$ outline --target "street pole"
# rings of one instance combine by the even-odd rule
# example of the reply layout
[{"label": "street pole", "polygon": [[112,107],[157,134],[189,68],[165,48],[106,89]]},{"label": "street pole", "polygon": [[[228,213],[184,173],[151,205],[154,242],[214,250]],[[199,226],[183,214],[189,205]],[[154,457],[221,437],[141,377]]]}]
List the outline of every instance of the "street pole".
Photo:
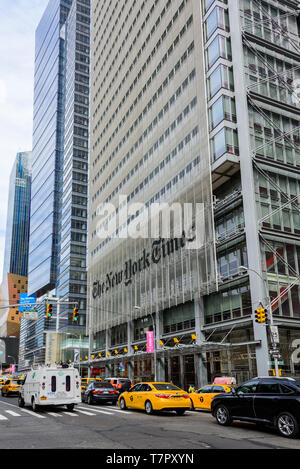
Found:
[{"label": "street pole", "polygon": [[266,299],[268,303],[268,309],[270,316],[270,333],[272,344],[271,354],[274,359],[275,371],[275,376],[279,378],[279,371],[278,360],[276,343],[275,343],[272,331],[272,326],[274,325],[273,321],[273,317],[271,299],[268,292],[266,282],[265,280],[256,270],[248,268],[244,266],[240,266],[239,268],[240,270],[251,271],[255,273],[260,277],[263,282],[265,290],[266,295]]},{"label": "street pole", "polygon": [[154,380],[156,383],[157,379],[157,365],[156,360],[157,356],[156,349],[156,328],[155,321],[153,315],[153,313],[150,313],[151,315],[153,326],[153,333],[154,349],[153,353],[154,363]]},{"label": "street pole", "polygon": [[60,301],[58,297],[57,304],[56,319],[56,330],[57,334],[59,330],[59,323],[60,307]]}]

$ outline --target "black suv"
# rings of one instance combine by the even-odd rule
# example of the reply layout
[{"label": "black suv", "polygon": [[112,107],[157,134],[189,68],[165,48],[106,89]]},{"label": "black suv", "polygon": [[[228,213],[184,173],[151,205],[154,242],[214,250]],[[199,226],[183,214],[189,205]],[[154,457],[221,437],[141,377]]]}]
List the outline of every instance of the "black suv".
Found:
[{"label": "black suv", "polygon": [[300,382],[292,378],[284,378],[258,377],[232,388],[231,393],[221,394],[214,397],[211,406],[212,414],[216,419],[219,424],[224,426],[229,425],[235,420],[254,422],[260,425],[271,425],[275,427],[282,436],[292,438],[298,435],[300,422]]}]

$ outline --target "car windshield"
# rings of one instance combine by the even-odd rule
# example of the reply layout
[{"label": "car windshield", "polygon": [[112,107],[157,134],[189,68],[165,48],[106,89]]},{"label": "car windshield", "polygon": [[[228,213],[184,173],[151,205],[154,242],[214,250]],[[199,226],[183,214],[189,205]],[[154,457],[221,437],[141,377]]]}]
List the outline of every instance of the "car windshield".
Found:
[{"label": "car windshield", "polygon": [[11,384],[14,385],[19,385],[23,384],[23,380],[12,380]]},{"label": "car windshield", "polygon": [[162,391],[165,390],[181,390],[180,388],[172,384],[168,383],[156,383],[152,385],[156,388],[155,389]]}]

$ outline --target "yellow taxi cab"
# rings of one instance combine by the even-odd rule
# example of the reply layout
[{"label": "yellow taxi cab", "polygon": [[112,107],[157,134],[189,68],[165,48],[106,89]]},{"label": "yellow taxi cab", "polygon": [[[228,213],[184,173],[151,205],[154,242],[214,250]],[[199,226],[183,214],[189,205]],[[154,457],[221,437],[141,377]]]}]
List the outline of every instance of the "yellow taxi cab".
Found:
[{"label": "yellow taxi cab", "polygon": [[215,384],[207,385],[189,394],[190,399],[191,403],[191,410],[198,408],[207,410],[211,410],[211,403],[214,397],[218,394],[227,392],[231,392],[232,387],[231,385]]},{"label": "yellow taxi cab", "polygon": [[24,380],[20,379],[13,378],[11,379],[5,380],[4,384],[2,386],[1,391],[1,395],[7,397],[5,396],[16,394],[14,395],[18,395],[19,393],[20,388],[22,385]]},{"label": "yellow taxi cab", "polygon": [[81,393],[83,393],[89,384],[96,381],[102,381],[102,379],[100,378],[81,378]]},{"label": "yellow taxi cab", "polygon": [[183,390],[173,384],[164,382],[146,382],[144,383],[138,383],[130,389],[120,394],[118,401],[119,407],[123,410],[130,408],[145,410],[148,415],[152,414],[156,411],[176,411],[177,415],[183,415],[186,411],[190,409],[190,395]]},{"label": "yellow taxi cab", "polygon": [[0,389],[1,389],[3,385],[7,379],[7,378],[0,377]]}]

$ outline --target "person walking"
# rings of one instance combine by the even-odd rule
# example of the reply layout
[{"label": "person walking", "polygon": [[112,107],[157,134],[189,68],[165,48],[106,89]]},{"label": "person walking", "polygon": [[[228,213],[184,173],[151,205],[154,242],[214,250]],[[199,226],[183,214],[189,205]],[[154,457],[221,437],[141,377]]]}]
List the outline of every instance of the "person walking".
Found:
[{"label": "person walking", "polygon": [[190,393],[195,392],[195,389],[193,385],[191,384],[189,387],[188,393],[189,392]]}]

